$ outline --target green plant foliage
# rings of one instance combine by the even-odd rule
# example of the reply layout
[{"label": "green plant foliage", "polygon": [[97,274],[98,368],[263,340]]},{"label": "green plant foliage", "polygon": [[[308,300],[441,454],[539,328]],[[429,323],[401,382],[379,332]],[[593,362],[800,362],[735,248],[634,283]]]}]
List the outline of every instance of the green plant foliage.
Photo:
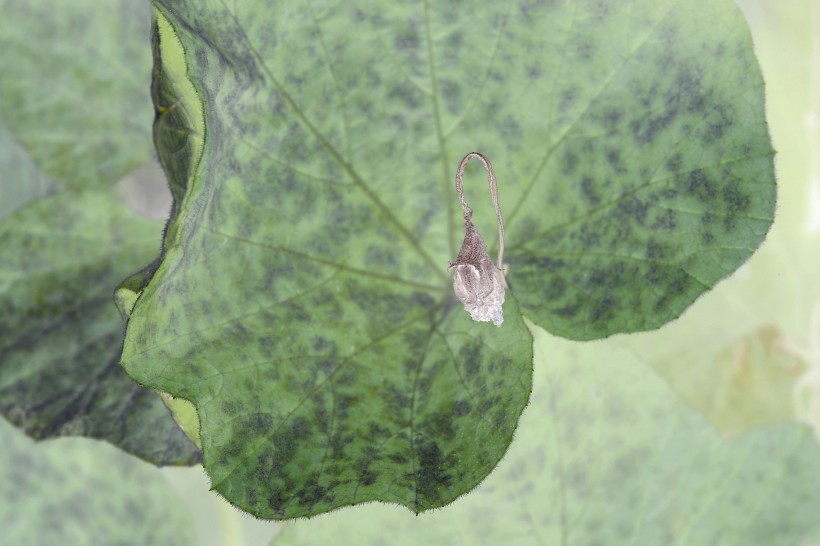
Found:
[{"label": "green plant foliage", "polygon": [[74,438],[34,445],[29,439],[0,419],[0,484],[0,528],[2,532],[0,543],[12,545],[45,545],[58,544],[95,546],[121,544],[169,545],[178,546],[193,544],[193,527],[182,502],[171,489],[161,474],[145,464],[105,444],[84,439]]},{"label": "green plant foliage", "polygon": [[39,169],[24,150],[20,147],[4,124],[0,120],[0,164],[5,174],[0,174],[0,198],[0,219],[31,201],[45,196],[55,191],[56,187]]},{"label": "green plant foliage", "polygon": [[[530,335],[510,297],[504,328],[474,326],[465,312],[456,312],[443,262],[438,272],[423,258],[396,249],[396,240],[407,242],[399,217],[379,206],[379,199],[361,180],[351,183],[305,179],[305,193],[287,216],[277,206],[275,191],[249,203],[243,195],[265,190],[272,182],[260,180],[245,191],[236,162],[206,151],[201,159],[209,178],[180,184],[190,192],[169,225],[167,241],[182,236],[178,245],[168,245],[164,261],[133,310],[129,323],[137,334],[123,352],[123,365],[138,381],[193,401],[199,411],[205,464],[215,489],[249,512],[266,517],[292,517],[325,511],[339,505],[376,499],[398,502],[418,511],[446,503],[478,483],[497,463],[510,441],[518,417],[528,398],[532,356]],[[173,127],[189,127],[196,139],[197,98],[180,78],[195,69],[191,56],[182,57],[173,30],[159,14],[160,92],[178,97],[173,111],[190,117],[173,121]],[[212,218],[200,205],[220,179],[231,180],[220,202],[226,213]],[[212,124],[207,132],[215,138],[244,138],[239,127],[225,126],[223,137]],[[164,163],[184,164],[186,159],[160,151]],[[255,149],[237,148],[241,159],[261,157]],[[168,123],[161,110],[155,130],[160,135]],[[190,223],[201,223],[199,235],[190,240]],[[173,366],[179,355],[185,355],[186,367]],[[313,214],[304,214],[300,204],[316,208]],[[149,318],[159,297],[163,305]],[[290,227],[286,240],[278,234]]]},{"label": "green plant foliage", "polygon": [[[136,381],[191,401],[199,411],[204,464],[218,493],[260,518],[299,517],[373,499],[399,503],[418,511],[440,506],[474,487],[503,455],[530,390],[531,340],[518,308],[555,333],[578,340],[653,328],[677,316],[695,298],[746,260],[764,238],[773,217],[775,188],[760,76],[743,20],[732,2],[637,1],[628,6],[584,0],[570,2],[280,3],[158,0],[154,48],[155,141],[176,199],[161,261],[147,285],[138,282],[121,363]],[[506,223],[510,286],[503,327],[472,323],[455,300],[445,266],[455,257],[464,231],[451,180],[459,158],[473,149],[488,155],[495,166]],[[495,217],[481,177],[469,169],[465,182],[478,232],[492,236]]]},{"label": "green plant foliage", "polygon": [[62,435],[81,435],[104,439],[156,464],[190,464],[198,460],[198,452],[173,421],[157,394],[134,383],[119,367],[118,358],[123,336],[123,322],[112,301],[113,288],[124,276],[157,253],[158,224],[134,215],[112,190],[77,193],[64,191],[32,203],[0,221],[0,252],[7,257],[0,265],[0,331],[0,410],[10,421],[38,439]]},{"label": "green plant foliage", "polygon": [[151,154],[149,97],[146,91],[151,58],[146,46],[148,34],[149,8],[146,2],[126,0],[80,0],[68,2],[54,2],[46,0],[0,0],[3,22],[0,26],[0,117],[46,176],[67,188],[81,189],[96,186],[109,186],[125,173],[144,162]]},{"label": "green plant foliage", "polygon": [[820,102],[811,92],[816,63],[811,45],[817,34],[806,15],[818,6],[810,0],[786,3],[772,3],[756,0],[739,1],[755,35],[755,49],[766,78],[767,113],[777,154],[778,192],[778,216],[764,244],[736,275],[719,285],[680,318],[657,331],[620,337],[619,341],[652,365],[687,402],[704,413],[724,436],[764,423],[792,419],[811,423],[820,439],[820,342],[820,293],[819,224],[820,133],[811,118],[820,115]]},{"label": "green plant foliage", "polygon": [[[548,11],[558,27],[527,45],[530,50],[555,52],[556,62],[544,70],[540,86],[548,89],[538,99],[549,106],[540,155],[524,165],[536,169],[508,208],[510,279],[526,315],[549,331],[574,339],[589,339],[658,327],[679,315],[697,297],[742,264],[762,242],[773,220],[775,204],[773,153],[765,119],[762,80],[746,25],[734,2],[667,1],[634,3],[628,9],[617,3],[558,2]],[[529,116],[531,111],[512,101],[509,107]]]},{"label": "green plant foliage", "polygon": [[[162,225],[138,216],[126,206],[113,185],[139,162],[150,160],[149,56],[146,48],[148,11],[129,2],[67,3],[5,1],[2,5],[4,18],[12,17],[15,24],[0,24],[0,60],[4,75],[0,89],[0,289],[0,413],[37,439],[63,435],[82,435],[106,440],[155,464],[191,464],[199,460],[199,452],[178,427],[157,394],[134,383],[118,366],[125,325],[112,302],[114,289],[125,276],[157,257]],[[40,71],[49,71],[49,85],[45,85]]]},{"label": "green plant foliage", "polygon": [[776,544],[815,544],[805,538],[820,536],[816,509],[820,503],[820,450],[807,429],[791,423],[759,428],[728,441],[721,440],[709,423],[675,395],[666,383],[647,371],[646,366],[610,341],[577,345],[538,331],[535,346],[536,354],[549,354],[535,373],[533,397],[522,417],[513,445],[494,473],[479,488],[448,509],[416,517],[394,507],[373,504],[353,510],[342,510],[313,520],[290,522],[270,544],[277,546],[325,544],[350,545],[472,544],[479,545],[611,544],[711,546],[722,545],[770,546]]}]

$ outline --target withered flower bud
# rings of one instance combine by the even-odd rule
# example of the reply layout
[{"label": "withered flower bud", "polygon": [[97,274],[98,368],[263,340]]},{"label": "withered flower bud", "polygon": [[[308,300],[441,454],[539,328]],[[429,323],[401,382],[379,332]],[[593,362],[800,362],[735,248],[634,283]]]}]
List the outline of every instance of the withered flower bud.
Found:
[{"label": "withered flower bud", "polygon": [[[502,308],[504,301],[506,284],[502,263],[504,244],[503,222],[498,202],[495,176],[491,165],[487,159],[480,154],[473,152],[463,158],[457,171],[456,180],[456,188],[464,214],[465,228],[465,236],[459,253],[455,262],[449,265],[448,270],[453,273],[455,294],[464,305],[474,321],[492,321],[497,327],[503,323],[503,313]],[[473,157],[479,159],[487,170],[491,195],[496,212],[499,230],[499,250],[497,266],[492,263],[485,244],[472,222],[472,210],[466,203],[463,196],[462,178],[465,165]]]}]

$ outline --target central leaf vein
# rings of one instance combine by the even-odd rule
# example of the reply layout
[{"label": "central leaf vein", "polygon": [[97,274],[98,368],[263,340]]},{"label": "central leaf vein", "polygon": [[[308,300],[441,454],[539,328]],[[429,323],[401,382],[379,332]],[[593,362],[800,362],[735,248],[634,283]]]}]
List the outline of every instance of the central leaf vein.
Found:
[{"label": "central leaf vein", "polygon": [[411,245],[419,255],[435,272],[437,276],[444,278],[448,277],[442,270],[440,264],[423,248],[418,240],[362,178],[349,162],[344,159],[338,151],[308,118],[284,86],[274,74],[261,54],[251,41],[235,12],[229,10],[222,0],[223,6],[233,20],[243,40],[247,45],[260,68],[285,100],[293,112],[308,131],[348,174],[359,188],[385,216],[388,220]]}]

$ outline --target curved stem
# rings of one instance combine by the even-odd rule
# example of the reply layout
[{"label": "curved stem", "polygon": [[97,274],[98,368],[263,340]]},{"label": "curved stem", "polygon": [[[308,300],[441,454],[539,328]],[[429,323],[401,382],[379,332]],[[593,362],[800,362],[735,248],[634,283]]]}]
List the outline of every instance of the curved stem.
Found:
[{"label": "curved stem", "polygon": [[462,180],[465,167],[471,158],[476,158],[481,162],[488,174],[488,180],[492,201],[496,212],[499,235],[499,247],[497,268],[502,272],[502,278],[504,277],[503,272],[504,232],[503,220],[498,200],[497,184],[494,172],[490,161],[484,156],[477,152],[470,152],[461,161],[457,170],[456,179],[456,188],[459,200],[464,213],[465,225],[471,222],[472,210],[467,204],[464,198]]}]

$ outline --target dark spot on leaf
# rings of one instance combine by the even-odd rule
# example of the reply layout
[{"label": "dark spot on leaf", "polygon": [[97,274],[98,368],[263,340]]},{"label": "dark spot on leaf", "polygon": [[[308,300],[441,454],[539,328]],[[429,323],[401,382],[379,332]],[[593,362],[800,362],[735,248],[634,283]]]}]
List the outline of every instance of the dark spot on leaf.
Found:
[{"label": "dark spot on leaf", "polygon": [[313,348],[315,351],[320,352],[324,350],[328,347],[336,344],[332,344],[323,336],[318,336],[314,339]]},{"label": "dark spot on leaf", "polygon": [[740,185],[737,180],[733,180],[724,187],[722,194],[724,202],[726,203],[727,209],[731,214],[742,214],[748,212],[751,205],[751,197],[740,190]]},{"label": "dark spot on leaf", "polygon": [[578,164],[579,160],[577,154],[570,150],[569,150],[563,155],[562,162],[562,173],[565,175],[571,175],[575,170]]},{"label": "dark spot on leaf", "polygon": [[493,422],[496,428],[501,428],[507,420],[507,412],[505,407],[502,403],[497,406],[497,410],[493,419]]},{"label": "dark spot on leaf", "polygon": [[734,124],[734,119],[729,115],[725,106],[719,105],[716,109],[717,120],[710,121],[707,125],[703,135],[702,139],[705,144],[710,144],[719,139],[722,138],[726,130]]},{"label": "dark spot on leaf", "polygon": [[416,440],[415,450],[418,463],[418,468],[416,472],[416,476],[418,499],[418,508],[438,504],[441,500],[440,491],[450,485],[452,478],[449,472],[449,467],[441,450],[435,441],[423,437]]},{"label": "dark spot on leaf", "polygon": [[558,105],[558,112],[565,115],[574,103],[577,93],[576,89],[568,89],[561,92]]},{"label": "dark spot on leaf", "polygon": [[453,408],[453,413],[455,417],[462,417],[470,413],[472,406],[469,401],[461,399],[455,401]]},{"label": "dark spot on leaf", "polygon": [[507,141],[508,145],[514,142],[520,141],[522,139],[523,135],[520,125],[513,117],[507,116],[497,127],[501,136]]},{"label": "dark spot on leaf", "polygon": [[654,220],[650,227],[654,230],[665,230],[669,231],[677,229],[677,215],[676,211],[667,208],[658,212],[654,218]]},{"label": "dark spot on leaf", "polygon": [[431,418],[424,423],[425,428],[432,432],[436,437],[449,438],[455,434],[455,430],[453,427],[451,416],[442,412],[438,412],[433,414]]},{"label": "dark spot on leaf", "polygon": [[634,139],[642,144],[646,144],[656,139],[659,133],[668,127],[677,116],[677,109],[670,105],[666,110],[658,114],[650,115],[641,120],[633,121],[630,125]]},{"label": "dark spot on leaf", "polygon": [[253,413],[242,418],[237,426],[239,437],[251,437],[268,434],[273,425],[273,417],[268,413]]},{"label": "dark spot on leaf", "polygon": [[394,44],[397,50],[401,51],[414,50],[418,49],[420,46],[420,38],[418,28],[414,23],[407,26],[396,31],[394,39]]},{"label": "dark spot on leaf", "polygon": [[575,302],[577,303],[568,304],[562,307],[553,310],[555,314],[563,318],[570,319],[576,316],[580,311],[582,306],[580,302]]},{"label": "dark spot on leaf", "polygon": [[385,402],[393,413],[399,414],[403,412],[404,408],[410,407],[410,398],[404,391],[399,389],[396,385],[391,383],[386,389],[382,391],[382,397]]},{"label": "dark spot on leaf", "polygon": [[703,214],[702,221],[704,225],[710,225],[714,224],[717,220],[717,217],[715,213],[711,211],[707,211],[707,212]]},{"label": "dark spot on leaf", "polygon": [[675,153],[667,160],[666,165],[667,169],[671,172],[676,172],[680,170],[682,163],[682,155],[679,153]]},{"label": "dark spot on leaf", "polygon": [[665,277],[664,275],[665,267],[657,263],[650,263],[644,275],[644,277],[650,284],[655,285],[662,285],[665,281]]},{"label": "dark spot on leaf", "polygon": [[647,245],[646,250],[646,257],[651,260],[659,260],[665,258],[665,252],[662,245],[653,240],[650,240]]},{"label": "dark spot on leaf", "polygon": [[208,58],[206,52],[202,49],[196,49],[195,54],[196,62],[197,66],[197,70],[202,73],[206,73],[209,71],[209,67]]},{"label": "dark spot on leaf", "polygon": [[581,193],[584,199],[593,206],[600,204],[601,199],[596,190],[594,181],[588,176],[584,176],[581,180],[580,185]]},{"label": "dark spot on leaf", "polygon": [[480,414],[486,414],[499,402],[499,398],[496,396],[484,399],[478,406],[478,410]]},{"label": "dark spot on leaf", "polygon": [[420,106],[421,98],[418,90],[407,83],[402,81],[395,81],[387,94],[388,98],[398,100],[402,106],[410,110],[415,110]]},{"label": "dark spot on leaf", "polygon": [[591,312],[591,318],[592,322],[597,322],[610,320],[615,316],[617,308],[617,301],[611,296],[608,295],[592,303]]},{"label": "dark spot on leaf", "polygon": [[714,184],[706,175],[702,169],[697,169],[688,174],[686,185],[686,192],[695,197],[702,202],[706,202],[714,199],[717,193]]},{"label": "dark spot on leaf", "polygon": [[362,486],[368,486],[372,485],[376,482],[377,476],[372,470],[366,468],[360,475],[359,481]]},{"label": "dark spot on leaf", "polygon": [[576,50],[578,55],[581,59],[585,61],[589,61],[593,56],[596,52],[597,48],[597,43],[591,40],[584,40],[576,43]]},{"label": "dark spot on leaf", "polygon": [[618,127],[623,117],[623,113],[621,110],[613,109],[608,109],[604,115],[604,120],[607,130],[611,131],[615,131]]},{"label": "dark spot on leaf", "polygon": [[401,452],[394,452],[386,457],[393,462],[400,464],[404,464],[408,462],[408,459],[405,453]]},{"label": "dark spot on leaf", "polygon": [[224,400],[221,405],[221,409],[228,417],[235,415],[240,407],[236,401],[232,400]]},{"label": "dark spot on leaf", "polygon": [[563,295],[567,288],[567,284],[565,280],[558,276],[550,276],[548,283],[546,284],[546,288],[543,292],[544,299],[548,301],[557,299]]},{"label": "dark spot on leaf", "polygon": [[398,266],[398,262],[396,257],[390,248],[370,244],[367,248],[365,257],[365,261],[368,266],[380,266],[386,269],[390,268],[394,268]]},{"label": "dark spot on leaf", "polygon": [[641,201],[634,196],[629,196],[618,200],[618,211],[626,215],[632,220],[639,224],[644,225],[649,208],[647,203]]},{"label": "dark spot on leaf", "polygon": [[602,238],[602,233],[600,229],[600,224],[583,224],[577,234],[578,240],[585,248],[598,247]]},{"label": "dark spot on leaf", "polygon": [[429,294],[425,292],[415,291],[411,296],[414,303],[420,307],[424,307],[429,308],[433,307],[436,303],[435,299]]},{"label": "dark spot on leaf", "polygon": [[289,322],[302,322],[306,323],[311,321],[312,317],[304,308],[303,306],[293,301],[289,301],[281,304],[281,308],[283,309],[283,314]]},{"label": "dark spot on leaf", "polygon": [[464,370],[468,376],[474,376],[481,370],[481,354],[482,350],[481,341],[473,340],[462,346],[459,351],[459,358],[464,364]]},{"label": "dark spot on leaf", "polygon": [[606,153],[606,159],[609,165],[617,172],[626,172],[622,165],[621,154],[621,150],[617,149],[609,149]]},{"label": "dark spot on leaf", "polygon": [[303,487],[296,492],[296,497],[300,506],[310,508],[319,503],[327,502],[330,500],[325,498],[327,495],[327,489],[319,484],[319,474],[314,472],[309,475],[305,481]]}]

